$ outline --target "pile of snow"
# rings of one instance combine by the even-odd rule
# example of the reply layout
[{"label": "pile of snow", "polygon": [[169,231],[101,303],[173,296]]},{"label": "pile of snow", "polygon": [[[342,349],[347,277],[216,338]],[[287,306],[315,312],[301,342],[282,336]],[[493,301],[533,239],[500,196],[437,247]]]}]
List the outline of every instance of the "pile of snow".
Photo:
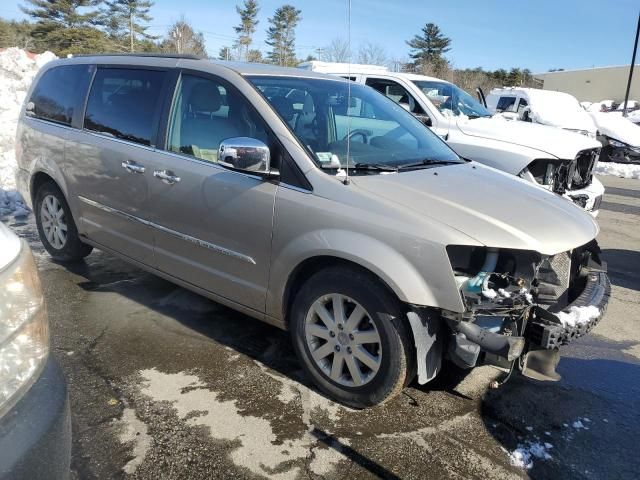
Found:
[{"label": "pile of snow", "polygon": [[46,52],[31,59],[24,50],[16,48],[10,48],[0,52],[0,218],[10,215],[18,216],[27,214],[28,212],[20,196],[16,191],[15,179],[16,163],[14,145],[18,118],[24,99],[34,77],[41,66],[57,57],[52,52]]},{"label": "pile of snow", "polygon": [[590,305],[592,306],[586,306],[578,307],[574,306],[570,308],[569,312],[559,312],[557,316],[564,326],[575,326],[585,324],[596,318],[601,314],[597,307]]},{"label": "pile of snow", "polygon": [[610,162],[599,162],[593,172],[598,175],[606,175],[615,176],[623,178],[636,179],[640,179],[640,165],[630,164],[625,164]]}]

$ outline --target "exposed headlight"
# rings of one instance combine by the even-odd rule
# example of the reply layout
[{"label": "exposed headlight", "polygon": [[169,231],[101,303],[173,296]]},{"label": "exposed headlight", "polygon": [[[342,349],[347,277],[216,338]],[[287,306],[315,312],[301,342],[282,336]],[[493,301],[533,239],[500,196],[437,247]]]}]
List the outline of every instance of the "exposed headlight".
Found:
[{"label": "exposed headlight", "polygon": [[624,143],[609,137],[608,140],[610,145],[619,148],[627,148],[628,146],[628,145]]},{"label": "exposed headlight", "polygon": [[35,263],[29,248],[23,243],[20,256],[0,272],[0,417],[11,407],[30,386],[37,377],[45,363],[49,350],[48,326],[45,305]]}]

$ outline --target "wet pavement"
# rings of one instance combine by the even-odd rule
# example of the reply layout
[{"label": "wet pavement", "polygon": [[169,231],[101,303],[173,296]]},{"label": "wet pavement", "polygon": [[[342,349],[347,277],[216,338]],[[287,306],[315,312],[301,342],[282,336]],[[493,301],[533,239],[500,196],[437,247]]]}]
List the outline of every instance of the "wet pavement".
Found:
[{"label": "wet pavement", "polygon": [[[614,293],[606,317],[591,334],[564,349],[559,371],[563,377],[557,384],[536,382],[516,376],[498,390],[486,390],[488,379],[495,376],[492,368],[479,369],[465,379],[454,373],[426,386],[413,385],[385,406],[358,412],[336,404],[314,391],[297,364],[287,333],[235,312],[146,273],[110,255],[95,250],[84,263],[68,266],[52,263],[39,242],[32,221],[11,226],[29,241],[37,256],[50,316],[53,352],[66,373],[70,389],[74,440],[72,465],[74,478],[301,478],[550,478],[637,478],[640,467],[635,441],[640,433],[640,255],[640,181],[602,177],[610,190],[599,219],[602,229],[599,240],[610,269]],[[531,463],[530,468],[514,466],[515,460]]]}]

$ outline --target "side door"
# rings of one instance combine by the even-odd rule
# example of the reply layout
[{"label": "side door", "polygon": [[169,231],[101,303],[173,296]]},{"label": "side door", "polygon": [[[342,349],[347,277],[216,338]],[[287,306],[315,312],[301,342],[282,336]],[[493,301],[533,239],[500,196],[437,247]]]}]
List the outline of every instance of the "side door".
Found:
[{"label": "side door", "polygon": [[147,222],[148,182],[151,173],[147,166],[153,158],[163,90],[166,83],[167,71],[153,68],[133,68],[126,66],[98,66],[88,96],[85,112],[83,129],[71,133],[67,143],[65,155],[66,167],[81,215],[80,222],[81,233],[99,244],[147,265],[153,265],[153,234]]},{"label": "side door", "polygon": [[178,80],[172,102],[163,117],[167,117],[163,151],[158,150],[152,164],[145,164],[149,169],[149,220],[154,231],[156,268],[177,278],[256,311],[264,312],[268,280],[274,203],[277,185],[258,176],[230,169],[218,163],[218,148],[222,140],[235,137],[251,137],[269,144],[269,135],[263,121],[244,97],[228,82],[216,76],[194,72],[183,72]]}]

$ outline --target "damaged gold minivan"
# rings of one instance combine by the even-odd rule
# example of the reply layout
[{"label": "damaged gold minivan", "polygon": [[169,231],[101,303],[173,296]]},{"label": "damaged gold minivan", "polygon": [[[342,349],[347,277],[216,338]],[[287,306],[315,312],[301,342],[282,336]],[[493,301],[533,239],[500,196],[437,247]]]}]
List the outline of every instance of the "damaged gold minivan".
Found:
[{"label": "damaged gold minivan", "polygon": [[421,384],[436,377],[445,358],[467,369],[485,363],[497,364],[537,378],[554,379],[559,347],[587,331],[602,317],[611,289],[595,240],[599,228],[591,216],[573,203],[531,183],[462,158],[412,115],[370,87],[312,72],[255,64],[216,62],[181,56],[114,55],[70,58],[49,63],[39,72],[22,110],[17,136],[18,181],[25,199],[31,201],[42,242],[52,256],[59,261],[78,261],[96,247],[112,253],[142,268],[263,321],[291,331],[294,348],[306,372],[323,392],[351,407],[368,407],[388,400],[416,377]]}]

